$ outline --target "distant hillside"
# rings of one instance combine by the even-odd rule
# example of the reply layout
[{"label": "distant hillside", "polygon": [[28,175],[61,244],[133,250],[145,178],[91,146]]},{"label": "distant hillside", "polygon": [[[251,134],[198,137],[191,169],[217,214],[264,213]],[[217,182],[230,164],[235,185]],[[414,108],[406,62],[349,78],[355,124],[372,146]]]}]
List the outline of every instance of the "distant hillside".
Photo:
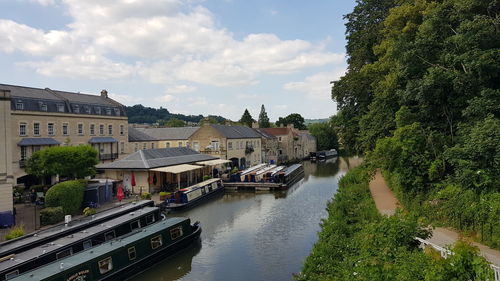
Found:
[{"label": "distant hillside", "polygon": [[[125,110],[126,110],[128,117],[129,123],[161,123],[170,119],[175,118],[187,122],[197,123],[205,117],[202,115],[187,115],[170,113],[166,108],[161,108],[157,109],[149,107],[145,107],[139,104],[132,106],[126,106]],[[219,116],[207,116],[216,120],[220,123],[225,122],[226,118]]]},{"label": "distant hillside", "polygon": [[324,123],[329,121],[329,118],[325,118],[321,119],[306,119],[305,118],[304,123],[307,127],[309,124],[318,123]]}]

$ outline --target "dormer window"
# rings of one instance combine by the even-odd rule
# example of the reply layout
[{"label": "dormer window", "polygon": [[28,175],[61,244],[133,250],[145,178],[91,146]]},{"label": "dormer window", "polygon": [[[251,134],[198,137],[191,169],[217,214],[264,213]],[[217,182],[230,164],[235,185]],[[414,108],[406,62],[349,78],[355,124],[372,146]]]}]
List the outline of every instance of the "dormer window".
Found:
[{"label": "dormer window", "polygon": [[115,115],[118,116],[120,115],[120,110],[118,108],[114,108]]},{"label": "dormer window", "polygon": [[57,104],[58,112],[65,112],[64,104]]},{"label": "dormer window", "polygon": [[111,115],[111,108],[106,108],[106,113],[107,115]]},{"label": "dormer window", "polygon": [[42,103],[40,107],[41,109],[41,111],[47,111],[48,108],[47,105],[48,104]]},{"label": "dormer window", "polygon": [[17,100],[19,101],[16,101],[16,110],[24,110],[24,104],[21,100]]},{"label": "dormer window", "polygon": [[92,113],[91,112],[91,108],[89,106],[85,106],[85,112],[88,114]]},{"label": "dormer window", "polygon": [[96,114],[101,114],[101,108],[99,107],[95,107],[95,110]]},{"label": "dormer window", "polygon": [[73,108],[73,112],[75,113],[79,113],[79,105],[74,105]]}]

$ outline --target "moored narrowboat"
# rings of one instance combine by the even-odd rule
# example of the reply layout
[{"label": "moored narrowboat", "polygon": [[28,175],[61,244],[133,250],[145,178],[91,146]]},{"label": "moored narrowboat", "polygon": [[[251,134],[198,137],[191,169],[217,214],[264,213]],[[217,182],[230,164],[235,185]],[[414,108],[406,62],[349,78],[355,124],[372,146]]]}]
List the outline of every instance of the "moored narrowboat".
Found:
[{"label": "moored narrowboat", "polygon": [[197,223],[191,225],[189,218],[171,218],[151,225],[136,231],[124,237],[112,240],[92,248],[49,264],[45,266],[15,277],[13,281],[29,280],[52,281],[78,281],[83,280],[87,281],[102,280],[125,280],[130,278],[134,275],[141,272],[162,259],[198,240],[201,233],[201,226]]},{"label": "moored narrowboat", "polygon": [[110,240],[123,236],[137,229],[153,224],[161,219],[161,215],[158,207],[146,207],[107,221],[101,224],[93,226],[78,232],[62,237],[40,246],[36,247],[0,258],[0,280],[5,280],[63,258],[77,253]]},{"label": "moored narrowboat", "polygon": [[304,169],[302,165],[303,164],[294,164],[282,170],[274,175],[274,180],[278,183],[282,183],[284,188],[290,187],[292,185],[297,182],[304,177]]},{"label": "moored narrowboat", "polygon": [[170,210],[175,211],[192,207],[197,204],[211,197],[216,194],[218,194],[224,190],[222,182],[220,178],[212,178],[192,186],[188,188],[178,190],[173,194],[173,198],[169,198],[164,202],[165,208]]}]

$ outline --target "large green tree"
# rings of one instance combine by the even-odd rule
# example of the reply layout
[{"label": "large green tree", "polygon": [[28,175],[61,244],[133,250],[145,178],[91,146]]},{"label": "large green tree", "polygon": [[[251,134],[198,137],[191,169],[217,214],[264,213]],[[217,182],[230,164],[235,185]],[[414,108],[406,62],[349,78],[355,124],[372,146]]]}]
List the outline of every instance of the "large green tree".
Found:
[{"label": "large green tree", "polygon": [[304,118],[299,114],[297,113],[292,113],[285,117],[279,117],[276,123],[276,127],[281,125],[285,126],[289,124],[293,124],[295,129],[303,130],[307,129]]},{"label": "large green tree", "polygon": [[97,157],[97,151],[89,145],[82,145],[80,146],[58,146],[46,148],[36,152],[28,159],[26,169],[27,173],[40,177],[46,176],[57,175],[73,178],[82,178],[95,175],[96,171],[95,166],[98,162]]},{"label": "large green tree", "polygon": [[187,124],[183,121],[176,118],[172,118],[163,124],[167,127],[182,127],[186,125]]},{"label": "large green tree", "polygon": [[258,120],[259,126],[261,128],[268,128],[270,127],[270,123],[269,119],[267,115],[267,113],[263,104],[262,103],[261,109]]},{"label": "large green tree", "polygon": [[309,125],[309,131],[312,135],[316,137],[317,143],[317,150],[321,150],[338,149],[339,148],[338,139],[334,128],[332,122],[325,122],[321,123],[314,123]]},{"label": "large green tree", "polygon": [[252,117],[247,109],[246,108],[242,116],[239,121],[241,123],[249,127],[253,127],[252,126],[253,121],[254,121]]}]

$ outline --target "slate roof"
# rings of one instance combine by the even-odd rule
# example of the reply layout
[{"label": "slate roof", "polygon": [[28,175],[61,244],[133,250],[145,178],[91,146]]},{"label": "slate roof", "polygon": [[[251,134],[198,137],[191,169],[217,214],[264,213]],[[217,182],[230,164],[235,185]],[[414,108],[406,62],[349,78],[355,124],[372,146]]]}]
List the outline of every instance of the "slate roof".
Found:
[{"label": "slate roof", "polygon": [[219,159],[210,155],[202,154],[187,147],[177,147],[175,148],[170,148],[152,149],[140,150],[131,154],[125,158],[111,163],[101,164],[96,166],[97,169],[128,169],[141,170],[183,164],[187,164],[202,161]]},{"label": "slate roof", "polygon": [[281,127],[279,128],[262,128],[263,131],[269,134],[271,134],[275,136],[282,135],[287,135],[290,129],[291,128]]},{"label": "slate roof", "polygon": [[231,126],[215,124],[211,124],[210,126],[211,126],[221,133],[224,136],[229,139],[251,138],[261,138],[261,135],[257,133],[254,129],[244,126]]},{"label": "slate roof", "polygon": [[89,141],[89,143],[93,144],[94,143],[115,143],[119,141],[112,137],[92,137]]},{"label": "slate roof", "polygon": [[156,141],[157,139],[133,127],[129,126],[128,133],[128,138],[129,142],[133,142],[150,141]]},{"label": "slate roof", "polygon": [[58,145],[61,143],[56,140],[52,138],[23,138],[19,143],[18,141],[18,146],[29,146],[48,145]]},{"label": "slate roof", "polygon": [[256,129],[254,130],[264,138],[269,139],[276,139],[277,137],[264,131],[263,129]]},{"label": "slate roof", "polygon": [[[123,105],[109,98],[104,97],[100,95],[92,95],[54,90],[47,88],[44,89],[4,84],[0,84],[0,89],[5,90],[9,90],[12,98],[11,103],[11,109],[14,111],[32,111],[55,112],[83,114],[119,116],[127,116]],[[22,104],[23,108],[21,109],[17,107],[18,102]],[[63,106],[63,111],[59,111],[59,106]]]},{"label": "slate roof", "polygon": [[200,128],[198,127],[173,127],[171,128],[135,128],[135,129],[144,133],[158,140],[187,140],[195,132]]}]

